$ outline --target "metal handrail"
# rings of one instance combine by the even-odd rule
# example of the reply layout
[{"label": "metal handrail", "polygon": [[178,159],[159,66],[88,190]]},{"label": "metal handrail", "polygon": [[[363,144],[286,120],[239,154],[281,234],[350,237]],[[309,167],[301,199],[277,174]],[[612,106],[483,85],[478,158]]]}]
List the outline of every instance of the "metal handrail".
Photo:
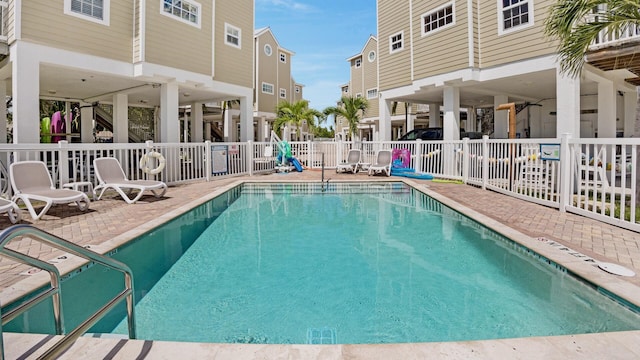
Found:
[{"label": "metal handrail", "polygon": [[51,297],[53,302],[53,311],[57,335],[64,335],[65,331],[61,305],[60,274],[56,267],[46,262],[11,249],[5,248],[7,244],[17,237],[28,237],[46,244],[50,246],[123,273],[126,288],[46,351],[39,359],[54,358],[66,350],[78,338],[112,309],[123,300],[126,300],[127,308],[129,339],[135,339],[136,335],[134,309],[133,275],[131,269],[126,265],[118,261],[72,243],[54,235],[29,225],[19,224],[10,227],[0,232],[0,255],[11,258],[16,261],[47,271],[51,275],[50,287],[36,296],[1,316],[0,329],[0,360],[4,359],[4,349],[2,341],[2,326],[45,299]]}]

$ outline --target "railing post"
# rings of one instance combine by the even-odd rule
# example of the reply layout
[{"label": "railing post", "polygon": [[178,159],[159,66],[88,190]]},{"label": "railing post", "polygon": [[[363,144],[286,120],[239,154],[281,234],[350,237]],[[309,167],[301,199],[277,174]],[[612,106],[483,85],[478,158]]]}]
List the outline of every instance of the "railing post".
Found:
[{"label": "railing post", "polygon": [[247,142],[247,146],[248,148],[247,153],[245,157],[246,158],[249,175],[249,176],[253,176],[253,172],[254,148],[254,144],[252,140],[248,140]]},{"label": "railing post", "polygon": [[[59,182],[59,187],[69,182],[69,164],[68,147],[68,143],[65,139],[58,142],[59,149],[58,151],[59,155],[58,160],[59,158],[58,165],[58,179],[53,179],[55,185],[56,180],[60,181]],[[55,162],[52,167],[55,168]]]},{"label": "railing post", "polygon": [[425,172],[424,166],[424,162],[426,158],[424,155],[425,155],[423,151],[424,150],[423,141],[420,139],[416,139],[415,148],[416,156],[416,160],[415,164],[416,171],[420,173]]},{"label": "railing post", "polygon": [[464,184],[467,184],[468,180],[470,159],[469,138],[464,138],[463,141],[463,146],[461,155],[462,157],[462,162],[461,160],[462,168],[462,178]]},{"label": "railing post", "polygon": [[488,145],[489,135],[483,135],[482,150],[481,155],[482,153],[482,165],[481,169],[482,173],[482,189],[486,191],[486,186],[488,182],[489,170],[489,143]]},{"label": "railing post", "polygon": [[205,149],[204,160],[205,178],[207,182],[211,181],[212,167],[212,146],[211,141],[207,140],[206,142],[205,140]]},{"label": "railing post", "polygon": [[564,133],[561,138],[560,157],[560,193],[559,210],[562,212],[566,212],[566,207],[571,204],[571,174],[572,168],[569,144],[571,137],[571,133]]},{"label": "railing post", "polygon": [[309,169],[313,168],[314,160],[313,154],[314,156],[313,147],[313,142],[312,144],[311,140],[307,140],[307,161],[308,161],[307,165]]}]

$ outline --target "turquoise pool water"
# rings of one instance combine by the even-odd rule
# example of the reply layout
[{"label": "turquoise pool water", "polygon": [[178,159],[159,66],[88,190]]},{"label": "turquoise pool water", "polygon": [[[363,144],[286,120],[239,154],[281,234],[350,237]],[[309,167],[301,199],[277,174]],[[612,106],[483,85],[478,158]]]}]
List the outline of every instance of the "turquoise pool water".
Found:
[{"label": "turquoise pool water", "polygon": [[[132,266],[136,280],[138,337],[143,339],[212,342],[273,343],[384,343],[471,340],[569,334],[640,329],[640,317],[552,264],[425,195],[400,183],[388,184],[332,184],[323,192],[318,184],[245,184],[115,252],[113,256]],[[67,327],[73,326],[98,303],[96,299],[115,290],[105,286],[115,273],[95,266],[68,278],[63,287]],[[44,307],[8,325],[5,330],[35,331],[52,327],[34,320],[48,314]],[[102,321],[91,332],[127,333],[121,312]],[[105,279],[96,287],[96,275]]]}]

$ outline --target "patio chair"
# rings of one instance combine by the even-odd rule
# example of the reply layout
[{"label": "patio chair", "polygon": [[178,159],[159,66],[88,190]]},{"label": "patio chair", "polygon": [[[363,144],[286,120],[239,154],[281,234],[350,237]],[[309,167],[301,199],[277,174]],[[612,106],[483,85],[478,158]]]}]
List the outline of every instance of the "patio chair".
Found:
[{"label": "patio chair", "polygon": [[21,215],[19,207],[12,201],[0,197],[0,213],[7,213],[8,217],[12,224],[18,223],[21,219]]},{"label": "patio chair", "polygon": [[351,149],[348,154],[347,159],[345,163],[338,164],[336,168],[336,173],[345,172],[350,172],[356,175],[361,166],[361,149]]},{"label": "patio chair", "polygon": [[[89,207],[89,197],[84,193],[79,191],[68,189],[57,189],[54,185],[53,181],[45,163],[40,161],[23,161],[12,163],[10,167],[10,180],[14,195],[12,201],[17,204],[19,200],[24,203],[33,219],[38,220],[48,211],[53,204],[64,204],[75,203],[81,211],[86,211]],[[37,213],[34,207],[33,201],[40,201],[45,203],[45,206]]]},{"label": "patio chair", "polygon": [[[101,190],[96,200],[100,200],[106,190],[111,189],[115,190],[127,203],[132,204],[138,201],[142,196],[145,191],[151,191],[156,198],[161,198],[165,193],[167,189],[167,185],[163,181],[149,180],[129,180],[126,176],[122,168],[118,159],[110,157],[95,158],[93,162],[95,174],[99,183],[93,191],[97,192]],[[131,198],[130,196],[134,189],[138,191],[135,197]],[[126,194],[124,190],[128,190]]]},{"label": "patio chair", "polygon": [[392,154],[392,150],[379,150],[376,155],[376,159],[374,164],[370,165],[368,174],[370,176],[375,174],[384,173],[388,176],[392,175],[391,174]]},{"label": "patio chair", "polygon": [[275,165],[276,159],[274,155],[273,146],[271,145],[266,145],[264,149],[263,157],[258,157],[254,158],[254,164],[258,168],[255,170],[275,170]]}]

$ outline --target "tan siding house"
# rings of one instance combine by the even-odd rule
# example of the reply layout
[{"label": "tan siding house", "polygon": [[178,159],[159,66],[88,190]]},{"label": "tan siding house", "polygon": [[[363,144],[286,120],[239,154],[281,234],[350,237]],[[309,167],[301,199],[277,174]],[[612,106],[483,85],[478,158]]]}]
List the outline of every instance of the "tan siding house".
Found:
[{"label": "tan siding house", "polygon": [[[496,138],[519,137],[555,137],[562,133],[569,133],[576,137],[602,135],[613,138],[620,130],[615,119],[623,119],[619,124],[630,122],[631,104],[636,89],[615,72],[603,73],[587,65],[578,79],[568,79],[558,68],[556,49],[557,43],[544,35],[544,23],[555,0],[516,0],[507,2],[494,0],[442,0],[408,1],[378,0],[379,110],[381,118],[376,130],[382,140],[394,139],[401,122],[393,119],[391,108],[402,101],[413,104],[412,111],[419,110],[416,124],[406,121],[409,131],[413,125],[443,126],[445,139],[458,139],[462,131],[482,132]],[[498,105],[513,102],[527,110],[517,114],[516,134],[508,134],[507,111],[497,112],[493,109]],[[486,117],[475,117],[479,113],[491,114],[488,121]],[[558,106],[558,104],[579,104],[570,106]]]},{"label": "tan siding house", "polygon": [[[0,72],[7,81],[7,95],[13,97],[13,119],[39,119],[39,101],[43,98],[65,102],[81,111],[81,133],[69,141],[93,142],[94,120],[114,130],[113,142],[145,141],[149,138],[134,138],[128,130],[128,107],[158,108],[159,125],[147,132],[157,141],[201,141],[212,138],[205,130],[203,104],[239,99],[241,106],[234,119],[240,124],[240,132],[232,131],[230,140],[248,140],[253,138],[253,45],[254,4],[252,0],[221,1],[205,0],[186,0],[170,2],[158,0],[104,0],[100,2],[84,2],[81,8],[78,2],[61,0],[30,0],[26,1],[9,1],[3,12],[7,33],[8,60],[0,67]],[[14,142],[35,143],[40,141],[38,121],[13,121]],[[95,104],[103,104],[113,107],[112,115],[95,115],[93,109]],[[188,137],[182,137],[186,116],[195,122]],[[225,126],[238,126],[227,122]]]}]

